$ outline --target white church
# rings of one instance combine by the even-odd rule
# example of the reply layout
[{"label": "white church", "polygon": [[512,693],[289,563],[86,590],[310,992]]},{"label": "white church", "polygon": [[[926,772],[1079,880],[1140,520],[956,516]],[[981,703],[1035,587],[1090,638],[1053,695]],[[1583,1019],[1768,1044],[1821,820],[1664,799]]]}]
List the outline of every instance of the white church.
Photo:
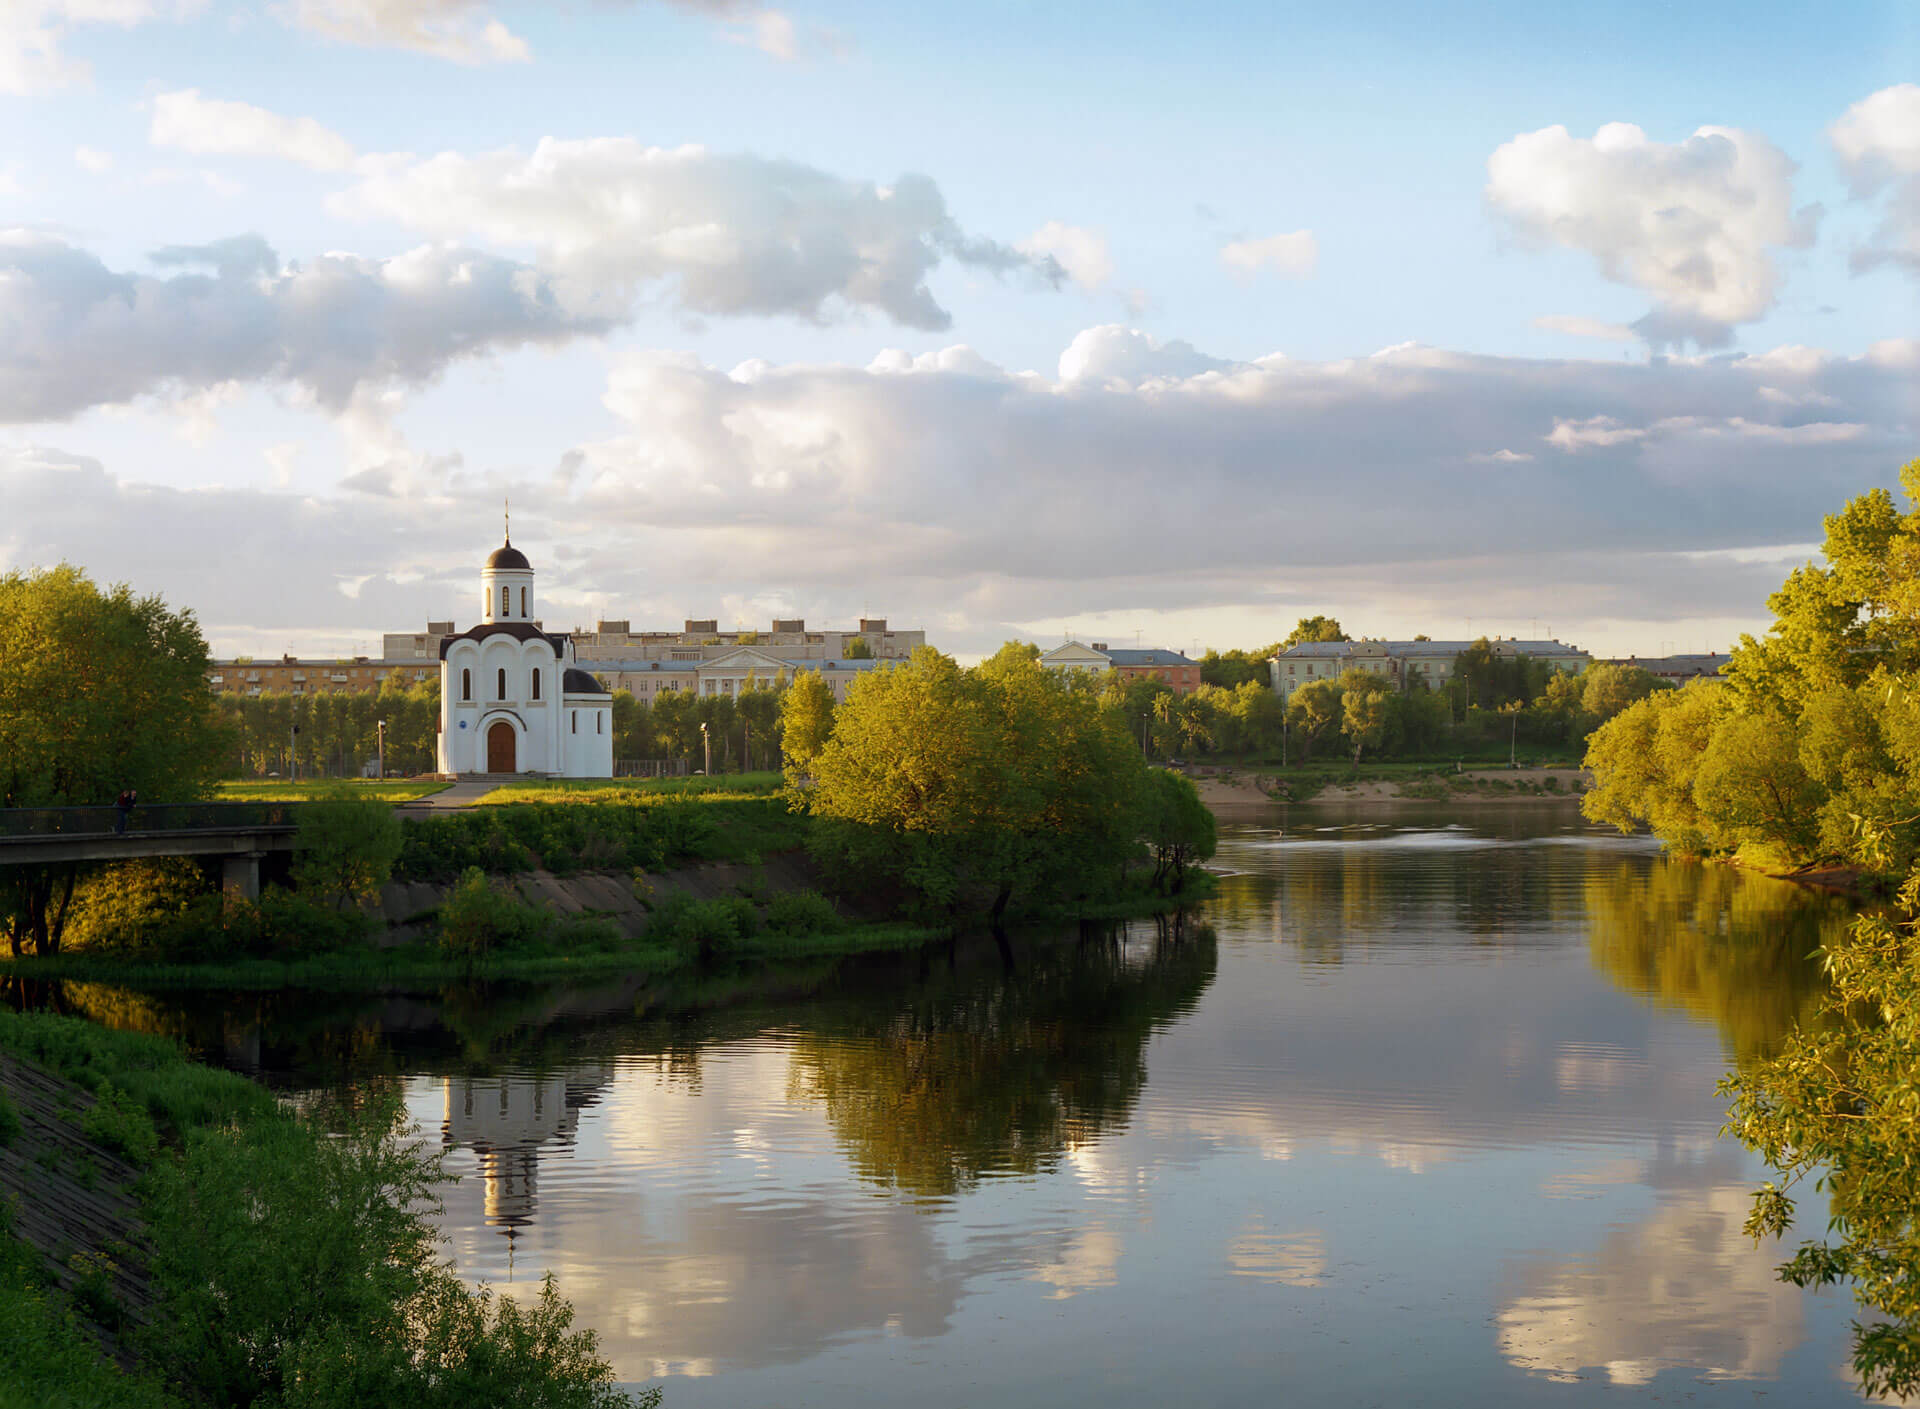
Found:
[{"label": "white church", "polygon": [[489,556],[482,573],[483,607],[481,623],[441,642],[441,707],[437,767],[442,774],[534,774],[567,778],[609,778],[613,772],[612,697],[591,674],[576,667],[572,637],[544,632],[534,619],[533,568],[509,540]]}]

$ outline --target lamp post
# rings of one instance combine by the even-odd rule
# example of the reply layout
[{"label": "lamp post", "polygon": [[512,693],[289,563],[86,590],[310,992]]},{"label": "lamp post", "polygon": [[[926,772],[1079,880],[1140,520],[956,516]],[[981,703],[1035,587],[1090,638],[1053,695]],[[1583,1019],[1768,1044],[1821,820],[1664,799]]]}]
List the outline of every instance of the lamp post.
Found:
[{"label": "lamp post", "polygon": [[703,744],[704,768],[705,775],[711,777],[712,772],[711,763],[711,742],[708,723],[703,721],[700,726]]},{"label": "lamp post", "polygon": [[384,780],[384,734],[386,726],[386,721],[382,719],[377,721],[377,775],[379,779]]},{"label": "lamp post", "polygon": [[292,723],[290,734],[290,765],[291,781],[298,783],[298,758],[297,751],[300,728],[299,723]]}]

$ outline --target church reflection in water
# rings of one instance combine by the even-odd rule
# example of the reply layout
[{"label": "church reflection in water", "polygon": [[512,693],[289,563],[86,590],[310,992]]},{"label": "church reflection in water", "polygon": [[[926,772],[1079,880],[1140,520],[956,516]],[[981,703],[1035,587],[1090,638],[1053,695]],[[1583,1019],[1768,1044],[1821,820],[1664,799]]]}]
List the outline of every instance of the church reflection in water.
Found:
[{"label": "church reflection in water", "polygon": [[448,1153],[464,1148],[475,1154],[484,1191],[485,1224],[500,1229],[510,1238],[533,1221],[536,1212],[539,1164],[543,1153],[573,1145],[582,1111],[599,1103],[614,1074],[611,1064],[594,1064],[547,1075],[511,1074],[451,1077],[445,1081],[445,1114],[441,1130],[442,1150]]}]

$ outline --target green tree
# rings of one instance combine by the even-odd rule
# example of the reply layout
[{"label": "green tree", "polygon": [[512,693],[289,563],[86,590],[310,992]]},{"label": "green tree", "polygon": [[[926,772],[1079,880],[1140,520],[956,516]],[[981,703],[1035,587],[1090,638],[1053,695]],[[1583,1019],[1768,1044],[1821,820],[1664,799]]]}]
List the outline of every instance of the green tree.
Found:
[{"label": "green tree", "polygon": [[862,636],[854,636],[843,639],[842,658],[848,660],[874,659],[874,652],[869,642]]},{"label": "green tree", "polygon": [[[171,612],[158,596],[136,597],[125,584],[102,592],[77,567],[0,576],[0,806],[106,806],[124,789],[135,789],[143,802],[183,802],[205,797],[232,748],[207,685],[207,646],[191,611]],[[77,873],[76,865],[0,867],[0,915],[13,953],[54,954],[59,950]]]},{"label": "green tree", "polygon": [[1352,638],[1345,633],[1337,619],[1322,615],[1300,618],[1293,630],[1275,649],[1275,654],[1298,644],[1348,641]]},{"label": "green tree", "polygon": [[835,708],[832,692],[820,671],[804,671],[797,674],[781,696],[780,707],[781,745],[785,761],[785,772],[790,789],[797,791],[802,788],[814,762],[832,734]]},{"label": "green tree", "polygon": [[1596,727],[1617,715],[1629,705],[1667,685],[1642,667],[1601,662],[1591,666],[1578,677],[1570,677],[1557,673],[1555,684],[1561,680],[1577,680],[1580,685],[1580,708],[1591,721],[1590,727]]},{"label": "green tree", "polygon": [[1811,859],[1819,837],[1819,811],[1825,792],[1808,776],[1800,760],[1794,724],[1779,714],[1767,712],[1728,716],[1718,721],[1694,770],[1693,796],[1700,813],[1710,820],[1722,846],[1736,846],[1752,841],[1774,849],[1787,863],[1801,863]]},{"label": "green tree", "polygon": [[1385,741],[1391,716],[1392,684],[1382,675],[1355,668],[1343,672],[1339,682],[1341,698],[1341,730],[1351,748],[1354,764],[1358,765],[1365,748],[1377,748]]},{"label": "green tree", "polygon": [[1270,680],[1268,660],[1284,648],[1281,643],[1252,650],[1233,649],[1223,653],[1209,648],[1199,661],[1202,683],[1232,690],[1246,683],[1268,684]]},{"label": "green tree", "polygon": [[1592,820],[1611,824],[1626,833],[1646,824],[1675,852],[1698,855],[1716,845],[1716,828],[1694,800],[1694,775],[1712,737],[1723,686],[1698,680],[1680,691],[1657,692],[1630,706],[1591,735],[1585,761],[1595,777],[1595,786],[1582,798],[1582,812]]},{"label": "green tree", "polygon": [[1216,822],[1191,780],[1184,775],[1164,769],[1149,770],[1143,781],[1142,836],[1156,863],[1152,884],[1163,893],[1180,894],[1189,869],[1214,855],[1217,841]]},{"label": "green tree", "polygon": [[389,879],[404,844],[403,824],[391,804],[372,796],[340,790],[301,806],[295,840],[294,880],[301,890],[317,895],[338,912],[352,905],[374,902]]},{"label": "green tree", "polygon": [[1342,702],[1339,687],[1331,681],[1315,680],[1300,686],[1292,692],[1288,702],[1287,723],[1301,743],[1301,760],[1310,761],[1315,742],[1342,717]]}]

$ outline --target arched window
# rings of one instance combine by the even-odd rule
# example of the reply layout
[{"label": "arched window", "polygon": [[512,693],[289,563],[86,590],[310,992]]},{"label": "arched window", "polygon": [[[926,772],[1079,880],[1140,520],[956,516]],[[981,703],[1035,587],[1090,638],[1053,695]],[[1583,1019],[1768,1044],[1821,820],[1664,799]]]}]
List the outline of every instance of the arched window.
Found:
[{"label": "arched window", "polygon": [[603,725],[604,721],[604,713],[599,711],[595,711],[596,729],[596,734],[600,734],[604,733]]},{"label": "arched window", "polygon": [[463,668],[461,674],[461,697],[463,701],[472,701],[472,673],[470,669]]},{"label": "arched window", "polygon": [[510,614],[510,587],[503,585],[501,589],[501,598],[500,611],[503,616]]},{"label": "arched window", "polygon": [[520,617],[525,618],[528,614],[527,588],[523,585],[520,590]]},{"label": "arched window", "polygon": [[503,701],[507,698],[507,676],[504,668],[500,668],[497,673],[497,698]]},{"label": "arched window", "polygon": [[577,734],[577,710],[570,712],[570,729],[572,733]]},{"label": "arched window", "polygon": [[537,701],[541,699],[541,672],[539,668],[535,668],[531,674],[531,699]]}]

